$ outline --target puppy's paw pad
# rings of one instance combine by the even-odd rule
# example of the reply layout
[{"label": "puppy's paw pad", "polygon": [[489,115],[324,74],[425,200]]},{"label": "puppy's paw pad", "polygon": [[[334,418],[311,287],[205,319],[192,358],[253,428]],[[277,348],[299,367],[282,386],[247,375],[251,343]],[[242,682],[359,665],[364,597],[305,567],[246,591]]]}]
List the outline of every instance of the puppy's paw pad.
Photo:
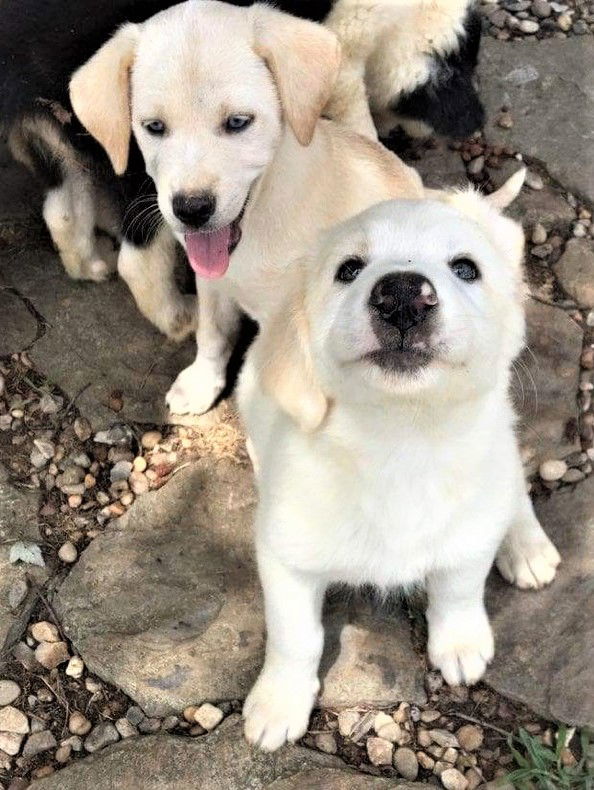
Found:
[{"label": "puppy's paw pad", "polygon": [[484,674],[488,665],[494,656],[494,641],[491,628],[485,617],[485,622],[468,629],[465,633],[455,627],[451,627],[451,636],[447,636],[449,628],[445,626],[439,638],[432,638],[430,633],[429,656],[432,664],[441,671],[445,681],[451,686],[464,685],[471,685],[477,682]]},{"label": "puppy's paw pad", "polygon": [[224,378],[213,374],[212,371],[199,364],[194,363],[179,374],[166,396],[166,402],[171,414],[202,414],[208,411],[223,389],[225,382]]},{"label": "puppy's paw pad", "polygon": [[556,575],[556,570],[561,560],[560,554],[548,538],[534,542],[528,542],[518,545],[504,545],[501,549],[496,560],[497,567],[503,577],[510,583],[522,589],[539,589],[551,583]]},{"label": "puppy's paw pad", "polygon": [[248,741],[265,751],[274,751],[287,742],[293,742],[303,736],[306,731],[318,686],[317,682],[304,685],[300,683],[269,681],[261,676],[246,700],[243,711],[245,736]]}]

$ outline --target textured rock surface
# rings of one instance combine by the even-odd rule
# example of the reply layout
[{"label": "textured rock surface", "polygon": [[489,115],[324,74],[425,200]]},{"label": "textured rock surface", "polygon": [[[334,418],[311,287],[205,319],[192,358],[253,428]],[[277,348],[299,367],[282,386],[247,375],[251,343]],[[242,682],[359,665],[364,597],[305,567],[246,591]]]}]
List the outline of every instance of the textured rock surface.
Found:
[{"label": "textured rock surface", "polygon": [[549,588],[536,592],[522,592],[507,585],[493,574],[489,588],[487,603],[496,635],[496,657],[487,675],[488,682],[501,693],[523,702],[546,718],[594,727],[594,700],[592,668],[594,664],[594,477],[574,488],[557,492],[548,500],[538,501],[537,511],[543,525],[559,549],[563,560],[555,580]]},{"label": "textured rock surface", "polygon": [[[181,470],[165,487],[138,500],[127,515],[92,542],[60,589],[55,604],[65,628],[89,669],[124,689],[150,715],[160,715],[203,700],[243,698],[254,681],[262,662],[264,637],[261,595],[254,565],[251,530],[254,502],[251,469],[224,462],[215,463],[209,459]],[[334,704],[387,703],[402,699],[423,700],[422,667],[412,648],[408,626],[402,613],[372,618],[368,604],[330,602],[327,649],[324,666],[330,668],[324,682],[324,701]]]},{"label": "textured rock surface", "polygon": [[559,458],[579,448],[576,440],[569,440],[566,435],[566,426],[569,420],[577,417],[576,395],[579,375],[578,361],[582,345],[582,331],[572,319],[563,310],[530,299],[527,304],[528,331],[527,336],[527,350],[523,353],[520,364],[516,364],[512,379],[512,388],[520,415],[521,443],[530,461],[530,469],[535,469],[542,460],[550,457]]},{"label": "textured rock surface", "polygon": [[[127,740],[83,761],[79,761],[56,774],[31,785],[36,790],[77,790],[84,785],[99,790],[138,790],[141,775],[143,790],[193,790],[198,787],[202,790],[258,790],[265,788],[272,790],[301,790],[305,788],[331,790],[381,790],[396,787],[395,781],[365,777],[347,768],[336,758],[299,747],[287,746],[271,755],[249,747],[242,735],[240,721],[234,715],[215,732],[205,737],[192,739],[160,735]],[[419,786],[405,784],[398,787],[408,790]]]},{"label": "textured rock surface", "polygon": [[513,128],[507,130],[497,129],[497,138],[509,142],[525,154],[545,162],[549,172],[566,187],[594,201],[594,38],[589,36],[567,40],[500,42],[483,38],[479,71],[482,97],[492,124],[503,105],[509,106],[514,120]]},{"label": "textured rock surface", "polygon": [[9,595],[14,585],[23,583],[27,573],[39,583],[47,577],[45,569],[19,563],[14,565],[9,562],[10,547],[16,540],[33,541],[40,540],[37,525],[37,513],[39,506],[39,493],[14,487],[9,481],[5,469],[0,464],[0,662],[5,648],[17,638],[27,622],[33,601],[31,595],[27,595],[19,607],[13,608],[9,605]]},{"label": "textured rock surface", "polygon": [[576,302],[581,307],[594,308],[594,243],[583,239],[571,239],[568,243],[564,253],[554,268],[560,283],[564,289]]}]

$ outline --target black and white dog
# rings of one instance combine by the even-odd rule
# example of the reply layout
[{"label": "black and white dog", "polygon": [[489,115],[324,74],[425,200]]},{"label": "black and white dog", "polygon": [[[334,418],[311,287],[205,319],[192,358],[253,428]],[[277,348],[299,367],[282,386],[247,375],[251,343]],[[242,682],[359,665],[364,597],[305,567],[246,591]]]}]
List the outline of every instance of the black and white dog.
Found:
[{"label": "black and white dog", "polygon": [[[124,22],[140,23],[173,3],[165,0],[8,0],[0,5],[0,120],[13,155],[41,179],[45,189],[44,218],[69,276],[79,279],[103,280],[116,269],[116,257],[109,235],[118,239],[138,258],[159,246],[159,228],[163,221],[153,180],[149,176],[133,132],[127,160],[117,176],[106,153],[104,142],[93,138],[72,112],[68,87],[71,74],[87,61]],[[418,0],[407,4],[393,0],[372,7],[364,25],[347,23],[365,16],[358,13],[366,0],[282,0],[277,4],[285,11],[317,21],[324,20],[343,44],[343,63],[334,93],[324,113],[375,137],[369,107],[381,133],[401,122],[409,131],[433,129],[442,134],[463,138],[482,123],[482,109],[471,80],[478,52],[479,30],[466,0]],[[177,305],[154,323],[172,339],[182,339],[195,324],[195,301],[172,290],[171,303]],[[163,61],[154,63],[156,71],[179,53],[166,51]],[[117,264],[125,280],[125,262],[121,253]],[[172,255],[173,249],[154,249],[154,255]],[[235,0],[234,5],[249,5],[251,0]]]}]

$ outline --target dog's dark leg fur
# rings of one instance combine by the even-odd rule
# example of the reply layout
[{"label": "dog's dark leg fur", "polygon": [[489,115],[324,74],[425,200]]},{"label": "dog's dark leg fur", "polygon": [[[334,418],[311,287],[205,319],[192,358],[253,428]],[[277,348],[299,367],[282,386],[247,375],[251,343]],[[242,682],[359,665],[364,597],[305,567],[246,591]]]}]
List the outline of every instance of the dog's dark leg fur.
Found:
[{"label": "dog's dark leg fur", "polygon": [[441,135],[458,139],[464,139],[481,127],[484,122],[484,110],[473,82],[480,44],[481,26],[480,17],[476,11],[470,10],[464,24],[465,34],[460,40],[459,49],[442,58],[435,58],[431,79],[410,93],[398,97],[391,108],[396,116],[423,123]]}]

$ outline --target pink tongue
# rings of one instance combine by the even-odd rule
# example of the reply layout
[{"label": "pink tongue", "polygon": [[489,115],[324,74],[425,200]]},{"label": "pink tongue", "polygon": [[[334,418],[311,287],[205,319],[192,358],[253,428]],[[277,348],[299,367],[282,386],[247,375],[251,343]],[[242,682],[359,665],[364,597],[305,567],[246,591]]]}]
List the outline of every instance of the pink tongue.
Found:
[{"label": "pink tongue", "polygon": [[199,276],[209,279],[217,279],[224,275],[229,265],[229,247],[232,227],[228,226],[215,232],[210,233],[190,232],[185,234],[186,250],[191,267]]}]

